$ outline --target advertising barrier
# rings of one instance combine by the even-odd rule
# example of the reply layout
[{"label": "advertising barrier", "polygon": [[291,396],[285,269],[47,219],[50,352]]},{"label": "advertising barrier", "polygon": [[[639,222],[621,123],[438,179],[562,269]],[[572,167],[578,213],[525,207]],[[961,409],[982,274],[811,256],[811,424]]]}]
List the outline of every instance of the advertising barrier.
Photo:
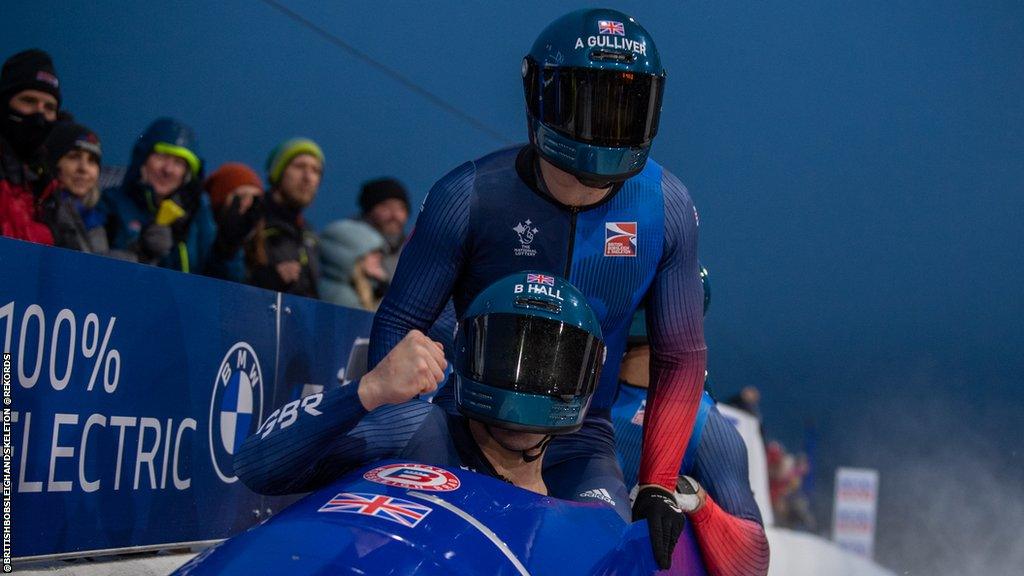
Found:
[{"label": "advertising barrier", "polygon": [[3,460],[5,507],[5,544],[17,560],[127,549],[140,549],[224,538],[252,525],[295,498],[263,498],[249,491],[234,476],[232,458],[240,444],[278,406],[325,387],[339,385],[346,376],[356,341],[364,347],[373,317],[367,313],[232,283],[0,238],[0,336],[4,357]]}]

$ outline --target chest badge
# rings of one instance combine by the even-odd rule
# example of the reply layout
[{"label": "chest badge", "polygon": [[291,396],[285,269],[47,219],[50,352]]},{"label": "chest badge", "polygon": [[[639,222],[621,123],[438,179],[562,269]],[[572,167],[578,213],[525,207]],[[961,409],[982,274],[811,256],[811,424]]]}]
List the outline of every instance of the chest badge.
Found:
[{"label": "chest badge", "polygon": [[635,257],[637,254],[637,222],[605,222],[605,235],[604,256],[609,257]]},{"label": "chest badge", "polygon": [[520,247],[514,249],[515,256],[528,256],[532,257],[536,255],[537,251],[531,247],[532,242],[539,229],[532,225],[532,221],[528,219],[524,224],[521,220],[512,230],[517,233]]}]

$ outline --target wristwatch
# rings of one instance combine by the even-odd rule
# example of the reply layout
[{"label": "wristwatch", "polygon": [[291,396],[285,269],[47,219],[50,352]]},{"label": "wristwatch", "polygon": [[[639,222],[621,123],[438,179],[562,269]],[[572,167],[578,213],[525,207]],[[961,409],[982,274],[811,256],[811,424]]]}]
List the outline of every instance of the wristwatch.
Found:
[{"label": "wristwatch", "polygon": [[702,507],[704,502],[704,493],[703,489],[697,481],[688,476],[678,476],[675,494],[676,502],[685,513],[693,513]]}]

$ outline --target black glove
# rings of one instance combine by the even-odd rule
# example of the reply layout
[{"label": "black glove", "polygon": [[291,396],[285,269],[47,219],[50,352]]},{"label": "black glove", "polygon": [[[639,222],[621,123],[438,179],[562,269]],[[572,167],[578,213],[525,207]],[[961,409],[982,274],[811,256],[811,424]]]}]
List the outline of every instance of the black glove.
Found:
[{"label": "black glove", "polygon": [[140,255],[140,261],[151,262],[158,262],[169,254],[173,246],[174,242],[171,227],[158,225],[154,223],[149,225],[141,231],[138,239],[138,243]]},{"label": "black glove", "polygon": [[251,235],[262,217],[264,212],[261,198],[258,196],[253,199],[253,203],[244,214],[240,212],[241,197],[236,195],[230,204],[222,209],[218,222],[216,246],[223,256],[233,256],[236,252]]},{"label": "black glove", "polygon": [[633,505],[632,514],[634,522],[646,519],[649,527],[649,533],[655,559],[660,569],[668,569],[671,564],[672,552],[683,530],[685,523],[685,516],[671,493],[663,488],[655,486],[647,486],[639,491]]}]

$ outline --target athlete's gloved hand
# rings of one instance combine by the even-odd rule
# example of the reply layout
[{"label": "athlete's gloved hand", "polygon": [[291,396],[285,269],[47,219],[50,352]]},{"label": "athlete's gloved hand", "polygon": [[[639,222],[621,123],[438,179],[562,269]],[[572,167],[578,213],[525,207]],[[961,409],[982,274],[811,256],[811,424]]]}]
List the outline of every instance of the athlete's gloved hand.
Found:
[{"label": "athlete's gloved hand", "polygon": [[398,404],[409,400],[420,394],[426,394],[434,391],[443,379],[447,363],[444,356],[443,346],[417,330],[412,330],[386,355],[376,367],[360,379],[358,394],[363,406],[369,411],[385,404]]},{"label": "athlete's gloved hand", "polygon": [[673,550],[685,525],[685,517],[672,493],[659,486],[653,485],[646,485],[641,488],[635,499],[632,511],[633,521],[647,520],[649,532],[655,559],[659,567],[664,570],[670,567]]}]

